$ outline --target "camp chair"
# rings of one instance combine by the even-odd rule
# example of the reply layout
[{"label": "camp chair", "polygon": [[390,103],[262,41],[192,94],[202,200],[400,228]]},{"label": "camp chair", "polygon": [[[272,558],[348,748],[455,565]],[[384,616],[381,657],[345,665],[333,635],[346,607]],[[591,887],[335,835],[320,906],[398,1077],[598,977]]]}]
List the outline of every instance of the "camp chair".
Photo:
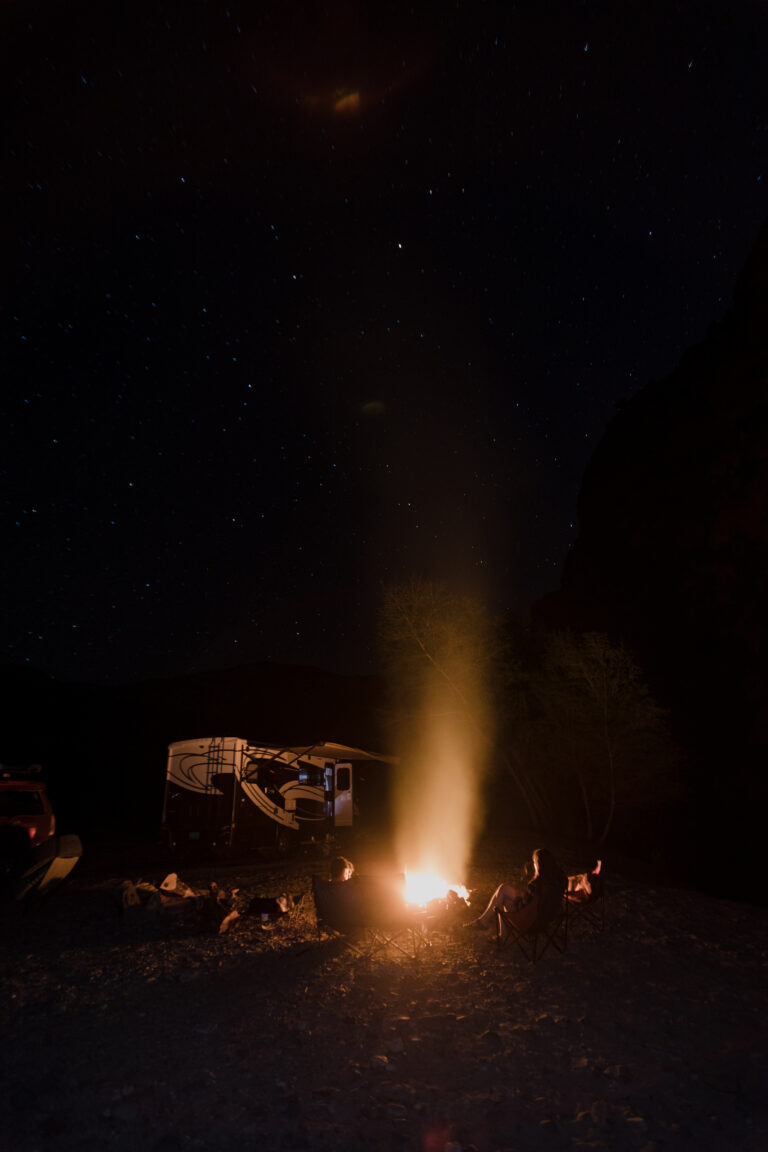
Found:
[{"label": "camp chair", "polygon": [[502,948],[512,944],[517,946],[528,960],[534,963],[541,958],[550,946],[562,954],[567,950],[568,928],[568,903],[560,887],[556,885],[541,885],[533,900],[533,919],[524,927],[518,926],[510,914],[501,909],[497,911],[497,947]]},{"label": "camp chair", "polygon": [[312,890],[315,903],[318,934],[326,933],[343,940],[347,948],[359,956],[368,958],[391,947],[412,959],[416,959],[421,949],[429,944],[423,922],[418,912],[410,910],[405,901],[404,876],[391,877],[362,877],[339,883],[332,883],[317,877],[312,877]]},{"label": "camp chair", "polygon": [[599,871],[582,874],[586,883],[581,885],[578,891],[570,891],[566,893],[569,919],[573,922],[586,922],[601,931],[605,926],[605,871],[601,861],[598,862]]},{"label": "camp chair", "polygon": [[24,902],[26,906],[42,902],[69,874],[82,856],[82,845],[78,836],[70,834],[51,837],[40,844],[30,847],[26,831],[12,826],[6,826],[5,832],[22,832],[22,841],[15,852],[5,851],[9,846],[8,838],[4,836],[0,854],[0,901],[9,900]]}]

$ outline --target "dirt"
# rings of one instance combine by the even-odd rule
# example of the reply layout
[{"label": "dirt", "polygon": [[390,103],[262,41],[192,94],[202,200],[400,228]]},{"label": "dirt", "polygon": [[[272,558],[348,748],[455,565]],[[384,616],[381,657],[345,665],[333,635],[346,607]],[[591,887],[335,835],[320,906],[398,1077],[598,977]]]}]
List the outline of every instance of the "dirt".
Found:
[{"label": "dirt", "polygon": [[[540,1152],[548,1149],[761,1150],[768,1146],[766,974],[768,911],[671,887],[651,886],[608,866],[605,928],[571,922],[567,952],[548,951],[534,966],[516,950],[497,950],[493,939],[458,925],[476,914],[498,881],[514,877],[524,854],[487,849],[465,879],[474,892],[467,914],[434,921],[416,959],[390,948],[369,957],[352,954],[343,941],[317,932],[310,878],[325,871],[322,859],[305,858],[230,868],[209,865],[179,873],[197,893],[215,879],[243,913],[252,895],[300,894],[299,906],[272,929],[263,929],[260,917],[240,915],[221,936],[192,899],[146,900],[167,869],[111,875],[76,871],[42,909],[0,918],[4,1054],[3,1131],[13,1152],[74,1152],[287,1149],[371,1149],[391,1152]],[[115,891],[122,880],[145,881],[144,902],[119,914]],[[574,872],[586,862],[563,860]]]}]

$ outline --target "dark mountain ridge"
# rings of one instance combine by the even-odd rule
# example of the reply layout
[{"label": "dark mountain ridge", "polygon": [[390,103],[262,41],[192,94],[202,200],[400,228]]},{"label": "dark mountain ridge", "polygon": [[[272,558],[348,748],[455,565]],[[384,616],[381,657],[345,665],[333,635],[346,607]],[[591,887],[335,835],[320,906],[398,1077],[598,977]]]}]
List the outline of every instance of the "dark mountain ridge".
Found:
[{"label": "dark mountain ridge", "polygon": [[765,766],[768,761],[768,671],[765,660],[768,629],[768,230],[765,224],[736,287],[732,307],[664,381],[650,383],[617,413],[587,468],[579,499],[579,536],[565,564],[561,590],[536,605],[534,616],[543,623],[586,631],[601,631],[627,643],[648,673],[655,693],[671,712],[672,725],[688,753],[697,846],[734,845],[745,868],[755,867],[766,798]]}]

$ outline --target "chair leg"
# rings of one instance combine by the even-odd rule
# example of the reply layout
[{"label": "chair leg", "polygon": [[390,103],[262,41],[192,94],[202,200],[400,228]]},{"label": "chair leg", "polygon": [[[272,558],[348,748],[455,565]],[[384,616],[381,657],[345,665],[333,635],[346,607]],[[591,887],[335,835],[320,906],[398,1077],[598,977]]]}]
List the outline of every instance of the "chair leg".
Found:
[{"label": "chair leg", "polygon": [[520,934],[515,927],[509,922],[501,911],[497,910],[496,915],[496,944],[498,949],[505,947],[510,943],[514,942],[519,938]]},{"label": "chair leg", "polygon": [[366,933],[366,946],[363,955],[370,957],[391,947],[395,949],[410,959],[417,960],[420,950],[430,947],[425,928],[412,925],[408,925],[394,930],[369,928]]},{"label": "chair leg", "polygon": [[567,901],[571,916],[576,922],[582,918],[588,924],[601,931],[605,928],[606,919],[605,904],[605,895],[602,893],[592,901],[584,903],[575,903],[571,906],[571,902]]}]

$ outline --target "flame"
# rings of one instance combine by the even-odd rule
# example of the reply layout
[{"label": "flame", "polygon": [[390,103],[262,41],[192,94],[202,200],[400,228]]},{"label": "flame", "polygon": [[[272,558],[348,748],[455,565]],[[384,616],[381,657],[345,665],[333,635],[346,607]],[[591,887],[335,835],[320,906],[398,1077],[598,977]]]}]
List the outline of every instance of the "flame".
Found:
[{"label": "flame", "polygon": [[426,872],[410,873],[406,869],[406,902],[423,905],[435,899],[445,899],[450,891],[455,892],[460,899],[469,900],[469,892],[463,885],[450,883],[433,873]]}]

